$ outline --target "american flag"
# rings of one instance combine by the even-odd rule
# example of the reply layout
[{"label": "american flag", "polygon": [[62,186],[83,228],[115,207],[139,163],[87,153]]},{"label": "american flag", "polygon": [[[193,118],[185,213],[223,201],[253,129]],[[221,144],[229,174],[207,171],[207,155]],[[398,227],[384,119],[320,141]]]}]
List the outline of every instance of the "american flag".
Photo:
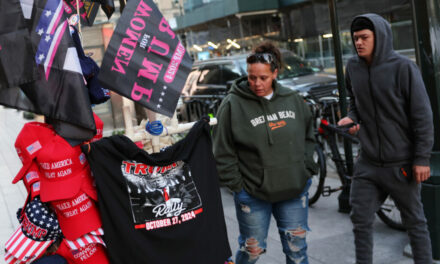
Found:
[{"label": "american flag", "polygon": [[30,171],[26,174],[25,179],[27,183],[28,181],[28,183],[33,180],[38,179],[39,179],[39,175],[38,172],[34,171]]},{"label": "american flag", "polygon": [[35,154],[34,153],[42,148],[42,147],[39,141],[38,140],[36,141],[30,145],[26,147],[27,152],[28,150],[29,155]]},{"label": "american flag", "polygon": [[97,243],[104,245],[102,246],[106,246],[106,245],[101,237],[104,233],[103,229],[101,228],[98,229],[87,234],[82,236],[74,241],[66,239],[65,240],[68,246],[71,250],[77,250],[81,248],[90,244]]},{"label": "american flag", "polygon": [[38,181],[39,182],[35,182],[32,186],[30,192],[32,197],[34,197],[40,194],[40,182]]},{"label": "american flag", "polygon": [[84,153],[81,153],[79,156],[80,163],[83,165],[87,160]]},{"label": "american flag", "polygon": [[68,25],[66,21],[63,16],[64,9],[62,0],[48,0],[45,5],[44,10],[40,17],[36,28],[35,29],[37,33],[41,38],[38,47],[35,57],[35,61],[37,62],[37,65],[43,65],[45,73],[46,80],[48,80],[53,61],[62,38],[65,31]]}]

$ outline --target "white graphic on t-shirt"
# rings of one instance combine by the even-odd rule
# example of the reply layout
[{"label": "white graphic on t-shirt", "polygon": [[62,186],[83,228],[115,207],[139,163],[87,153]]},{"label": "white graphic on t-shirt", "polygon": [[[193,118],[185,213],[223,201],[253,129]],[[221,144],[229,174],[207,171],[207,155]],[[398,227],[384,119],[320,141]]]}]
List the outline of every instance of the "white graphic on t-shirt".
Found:
[{"label": "white graphic on t-shirt", "polygon": [[202,212],[201,206],[202,206],[201,200],[191,176],[189,165],[181,161],[165,166],[152,166],[132,161],[123,161],[121,166],[122,172],[126,180],[134,221],[137,228],[155,229],[181,223],[187,220],[195,218],[195,215]]}]

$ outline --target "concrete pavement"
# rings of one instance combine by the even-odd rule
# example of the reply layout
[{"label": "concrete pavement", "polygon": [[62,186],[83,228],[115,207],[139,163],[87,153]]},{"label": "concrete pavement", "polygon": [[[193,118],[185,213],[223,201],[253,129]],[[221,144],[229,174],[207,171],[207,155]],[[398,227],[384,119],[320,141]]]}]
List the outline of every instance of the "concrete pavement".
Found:
[{"label": "concrete pavement", "polygon": [[[338,207],[337,192],[329,197],[321,197],[313,207],[309,211],[309,226],[311,230],[307,235],[309,262],[311,264],[355,264],[355,256],[353,240],[352,227],[348,214],[337,213]],[[389,228],[379,220],[375,222],[374,264],[408,264],[413,263],[412,259],[406,257],[402,254],[404,246],[409,242],[406,233],[393,230]],[[275,221],[272,217],[268,240],[268,246],[266,254],[261,257],[258,263],[267,264],[285,264],[285,258],[283,253],[279,236]],[[232,196],[227,191],[222,190],[223,198],[223,202],[228,230],[229,240],[234,253],[238,247],[236,240],[238,233],[238,228]],[[334,178],[327,178],[326,185],[338,186],[338,181]]]},{"label": "concrete pavement", "polygon": [[[309,211],[309,223],[310,231],[307,238],[309,247],[308,251],[310,264],[350,264],[355,262],[352,228],[350,220],[347,214],[338,213],[337,192],[329,197],[321,197],[316,204]],[[23,205],[26,194],[24,186],[20,183],[15,185],[11,184],[12,179],[22,166],[14,148],[15,138],[26,121],[22,117],[22,112],[10,109],[5,109],[0,106],[0,228],[0,264],[5,263],[3,257],[4,244],[14,231],[18,224],[15,214],[17,209]],[[403,248],[409,242],[405,233],[390,229],[377,219],[375,225],[374,264],[409,264],[413,262],[410,258],[403,256]],[[286,262],[281,246],[280,240],[274,219],[272,219],[269,233],[267,253],[263,255],[258,263],[265,264],[281,264]],[[232,195],[222,188],[222,196],[230,244],[234,254],[238,247],[237,241],[238,227]],[[331,177],[326,180],[327,185],[337,185],[338,181]]]}]

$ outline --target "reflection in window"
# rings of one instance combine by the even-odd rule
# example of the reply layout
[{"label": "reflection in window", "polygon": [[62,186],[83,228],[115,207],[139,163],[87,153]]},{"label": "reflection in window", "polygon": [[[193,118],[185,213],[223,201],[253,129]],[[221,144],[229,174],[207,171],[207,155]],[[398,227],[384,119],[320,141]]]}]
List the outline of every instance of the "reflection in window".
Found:
[{"label": "reflection in window", "polygon": [[[330,72],[334,72],[334,61],[333,42],[328,6],[327,1],[310,1],[309,3],[292,9],[287,13],[289,26],[289,42],[280,45],[286,45],[286,48],[294,52],[310,63],[314,67],[320,68]],[[338,0],[337,7],[342,53],[344,66],[349,58],[356,54],[353,45],[351,38],[350,27],[353,18],[358,15],[368,13],[376,13],[384,17],[391,24],[393,35],[393,44],[395,51],[414,60],[415,55],[412,20],[411,5],[409,0],[357,0],[355,5],[353,0]]]},{"label": "reflection in window", "polygon": [[196,88],[196,80],[200,73],[200,71],[198,70],[192,70],[187,79],[183,89],[182,91],[182,95],[187,96],[191,95],[193,90],[197,89]]},{"label": "reflection in window", "polygon": [[307,65],[307,63],[294,56],[287,56],[283,58],[284,69],[280,71],[278,75],[278,79],[291,78],[307,75],[314,73],[313,69]]},{"label": "reflection in window", "polygon": [[222,84],[221,79],[222,78],[221,75],[220,67],[215,65],[211,66],[207,66],[203,69],[198,82],[200,84],[213,84],[217,85]]},{"label": "reflection in window", "polygon": [[223,70],[222,78],[223,80],[222,79],[223,84],[225,84],[229,81],[235,80],[241,76],[239,69],[233,64],[226,64],[222,66],[222,72]]}]

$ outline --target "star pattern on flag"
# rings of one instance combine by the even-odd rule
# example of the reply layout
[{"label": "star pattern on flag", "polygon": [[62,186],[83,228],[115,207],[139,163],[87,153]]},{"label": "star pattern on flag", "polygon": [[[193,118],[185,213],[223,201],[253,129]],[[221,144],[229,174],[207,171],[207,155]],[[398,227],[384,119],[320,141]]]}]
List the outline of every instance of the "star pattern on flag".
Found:
[{"label": "star pattern on flag", "polygon": [[40,63],[43,59],[44,61],[45,55],[44,54],[40,54],[38,58],[38,59]]},{"label": "star pattern on flag", "polygon": [[[54,240],[61,236],[61,229],[59,228],[59,224],[57,220],[56,215],[47,205],[39,200],[39,197],[35,197],[31,202],[29,202],[25,209],[26,217],[30,223],[28,224],[35,226],[35,228],[22,229],[25,235],[33,240],[38,241],[47,241]],[[41,236],[42,233],[35,232],[33,231],[39,229],[44,229],[46,232]]]},{"label": "star pattern on flag", "polygon": [[61,39],[63,38],[67,23],[64,16],[63,7],[63,1],[57,0],[47,0],[46,4],[38,20],[36,28],[37,33],[40,37],[35,58],[37,65],[43,65],[46,79],[47,81],[52,69],[52,65],[57,56],[58,47]]},{"label": "star pattern on flag", "polygon": [[163,90],[160,95],[161,95],[159,99],[158,98],[159,104],[157,106],[158,109],[162,108],[161,107],[161,103],[163,102],[163,98],[161,97],[164,97],[166,93],[165,94],[165,90],[167,90],[167,86],[164,85],[162,88]]}]

